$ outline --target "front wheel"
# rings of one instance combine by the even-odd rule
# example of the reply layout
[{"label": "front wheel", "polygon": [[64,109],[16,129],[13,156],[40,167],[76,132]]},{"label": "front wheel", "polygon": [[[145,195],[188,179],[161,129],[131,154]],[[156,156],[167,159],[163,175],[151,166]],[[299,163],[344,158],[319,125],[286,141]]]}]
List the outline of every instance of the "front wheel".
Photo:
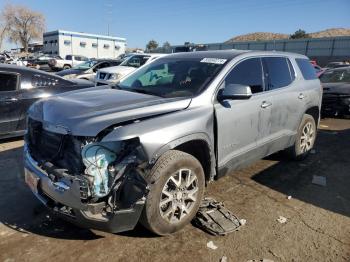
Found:
[{"label": "front wheel", "polygon": [[204,193],[205,179],[203,168],[197,159],[191,155],[180,151],[170,150],[160,157],[153,168],[148,178],[150,185],[150,189],[140,221],[146,228],[158,235],[167,235],[180,230],[190,222],[196,214],[202,199]]},{"label": "front wheel", "polygon": [[63,70],[70,69],[72,67],[69,65],[64,65],[63,68]]},{"label": "front wheel", "polygon": [[313,147],[315,142],[317,130],[316,124],[314,119],[311,115],[305,114],[300,124],[297,135],[295,143],[292,147],[288,148],[287,152],[288,152],[291,157],[298,160],[304,159],[309,153]]}]

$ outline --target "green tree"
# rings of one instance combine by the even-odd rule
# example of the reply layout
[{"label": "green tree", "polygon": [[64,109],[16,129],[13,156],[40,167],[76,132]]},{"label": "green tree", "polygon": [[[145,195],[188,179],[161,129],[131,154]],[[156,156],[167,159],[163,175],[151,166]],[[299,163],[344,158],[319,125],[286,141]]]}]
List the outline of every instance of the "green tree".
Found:
[{"label": "green tree", "polygon": [[150,51],[156,49],[158,46],[158,42],[156,42],[156,41],[152,39],[152,40],[149,41],[146,46],[146,50]]},{"label": "green tree", "polygon": [[164,48],[162,49],[170,49],[171,48],[171,44],[167,41],[165,42],[164,42],[162,47]]},{"label": "green tree", "polygon": [[294,39],[309,38],[309,35],[306,33],[307,32],[301,29],[300,29],[298,30],[293,34],[289,36],[291,37],[289,38]]}]

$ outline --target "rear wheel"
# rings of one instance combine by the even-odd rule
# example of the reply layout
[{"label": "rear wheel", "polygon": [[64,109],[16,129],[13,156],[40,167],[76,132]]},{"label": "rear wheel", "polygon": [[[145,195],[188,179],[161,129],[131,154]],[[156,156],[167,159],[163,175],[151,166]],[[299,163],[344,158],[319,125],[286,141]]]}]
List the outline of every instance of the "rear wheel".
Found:
[{"label": "rear wheel", "polygon": [[63,70],[70,69],[72,67],[69,65],[64,65],[63,68]]},{"label": "rear wheel", "polygon": [[159,235],[166,235],[180,230],[192,220],[198,209],[203,196],[205,184],[205,179],[204,172],[201,165],[198,160],[191,155],[180,151],[171,150],[162,155],[153,168],[148,179],[150,185],[150,189],[140,221],[147,229]]},{"label": "rear wheel", "polygon": [[295,159],[304,159],[309,153],[313,147],[315,142],[317,130],[316,124],[314,119],[311,115],[305,114],[303,118],[299,127],[295,143],[292,147],[288,148],[287,153],[288,151],[289,155]]}]

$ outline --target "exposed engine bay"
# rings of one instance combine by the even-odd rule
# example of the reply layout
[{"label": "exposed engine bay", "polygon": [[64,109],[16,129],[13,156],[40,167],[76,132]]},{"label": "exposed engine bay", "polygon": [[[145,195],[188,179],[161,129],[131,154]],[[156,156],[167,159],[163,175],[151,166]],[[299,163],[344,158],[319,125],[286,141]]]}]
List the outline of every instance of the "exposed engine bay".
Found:
[{"label": "exposed engine bay", "polygon": [[[147,183],[144,176],[148,169],[148,162],[137,138],[124,141],[108,142],[101,142],[99,138],[77,137],[66,134],[59,134],[45,130],[39,121],[29,120],[26,141],[31,156],[37,163],[40,168],[46,172],[56,190],[60,195],[53,192],[43,192],[49,197],[51,206],[57,211],[72,217],[76,216],[74,209],[85,211],[85,216],[91,216],[97,219],[110,219],[117,212],[124,209],[132,209],[136,203],[144,202],[148,192]],[[72,199],[77,195],[80,199]]]}]

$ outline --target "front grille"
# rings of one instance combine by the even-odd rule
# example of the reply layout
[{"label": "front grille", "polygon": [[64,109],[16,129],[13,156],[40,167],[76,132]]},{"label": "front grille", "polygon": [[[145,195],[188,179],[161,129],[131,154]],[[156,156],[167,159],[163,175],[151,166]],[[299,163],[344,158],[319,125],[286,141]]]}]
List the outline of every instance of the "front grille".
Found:
[{"label": "front grille", "polygon": [[81,148],[82,144],[80,140],[70,135],[64,135],[51,132],[46,130],[42,128],[42,123],[29,118],[28,121],[28,132],[27,134],[28,146],[32,155],[33,155],[34,159],[40,162],[50,162],[59,168],[66,169],[72,174],[80,174],[83,170],[83,165],[81,157]]}]

